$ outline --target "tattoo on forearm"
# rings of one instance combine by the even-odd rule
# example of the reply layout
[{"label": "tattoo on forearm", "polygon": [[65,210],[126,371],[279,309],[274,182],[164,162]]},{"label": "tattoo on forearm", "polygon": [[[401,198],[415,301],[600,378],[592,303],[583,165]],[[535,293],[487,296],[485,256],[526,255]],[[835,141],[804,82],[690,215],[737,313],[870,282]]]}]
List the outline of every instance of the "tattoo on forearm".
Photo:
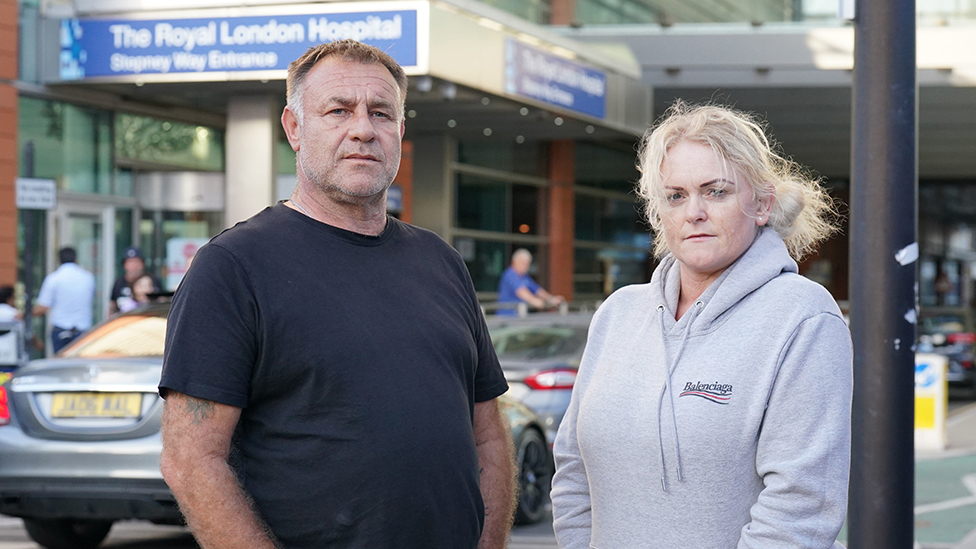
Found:
[{"label": "tattoo on forearm", "polygon": [[193,415],[193,424],[198,425],[214,416],[215,405],[212,401],[191,397],[187,397],[183,405],[183,409],[187,412]]}]

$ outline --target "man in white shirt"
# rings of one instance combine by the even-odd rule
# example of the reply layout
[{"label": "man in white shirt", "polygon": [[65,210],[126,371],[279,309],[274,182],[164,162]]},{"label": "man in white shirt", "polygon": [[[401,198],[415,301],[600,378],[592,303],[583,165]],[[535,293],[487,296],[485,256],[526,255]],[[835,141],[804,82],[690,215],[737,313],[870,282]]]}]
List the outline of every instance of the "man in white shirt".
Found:
[{"label": "man in white shirt", "polygon": [[74,248],[64,247],[59,251],[60,267],[46,276],[43,282],[35,305],[32,311],[36,317],[49,313],[53,352],[58,352],[92,325],[92,308],[95,291],[95,279],[92,274],[75,263],[77,253]]}]

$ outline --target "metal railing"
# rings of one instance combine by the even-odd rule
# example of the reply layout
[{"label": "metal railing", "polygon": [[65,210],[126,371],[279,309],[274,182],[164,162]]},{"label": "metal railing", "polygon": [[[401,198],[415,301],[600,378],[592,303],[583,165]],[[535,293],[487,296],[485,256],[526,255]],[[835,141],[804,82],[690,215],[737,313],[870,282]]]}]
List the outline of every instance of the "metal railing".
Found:
[{"label": "metal railing", "polygon": [[594,311],[601,305],[603,300],[596,300],[592,301],[584,301],[564,302],[560,303],[557,307],[543,310],[530,308],[528,304],[524,302],[489,302],[481,303],[481,309],[484,315],[493,314],[497,314],[501,311],[509,311],[514,310],[517,317],[525,317],[531,314],[543,312],[557,313],[561,315],[566,315],[572,312],[585,312]]}]

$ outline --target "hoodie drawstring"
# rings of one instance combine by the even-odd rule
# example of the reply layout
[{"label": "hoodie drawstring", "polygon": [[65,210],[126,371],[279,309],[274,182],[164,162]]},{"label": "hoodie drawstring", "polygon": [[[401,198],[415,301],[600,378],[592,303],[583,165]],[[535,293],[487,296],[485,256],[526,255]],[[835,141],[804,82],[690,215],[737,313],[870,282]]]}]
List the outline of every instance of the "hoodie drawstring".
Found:
[{"label": "hoodie drawstring", "polygon": [[[666,467],[663,444],[662,421],[661,415],[663,410],[663,404],[664,394],[667,392],[671,406],[671,423],[675,447],[676,473],[678,481],[682,480],[680,456],[680,450],[671,377],[676,368],[688,338],[692,324],[696,316],[704,308],[704,303],[700,300],[695,302],[691,317],[687,319],[687,323],[675,356],[670,365],[666,363],[666,370],[665,385],[659,396],[658,409],[658,415],[659,421],[658,428],[661,466],[661,478],[663,491],[667,492],[666,477]],[[664,345],[664,337],[663,330],[665,309],[664,305],[659,305],[660,324],[662,331],[662,349],[667,349]]]}]

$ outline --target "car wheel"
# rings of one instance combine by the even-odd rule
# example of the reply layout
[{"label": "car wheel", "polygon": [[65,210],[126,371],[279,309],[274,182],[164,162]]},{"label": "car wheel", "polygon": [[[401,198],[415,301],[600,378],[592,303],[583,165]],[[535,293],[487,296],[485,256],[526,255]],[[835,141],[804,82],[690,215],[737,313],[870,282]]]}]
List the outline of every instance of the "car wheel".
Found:
[{"label": "car wheel", "polygon": [[23,518],[24,525],[30,537],[41,546],[50,549],[96,549],[108,534],[114,521],[108,520],[45,519],[33,518]]},{"label": "car wheel", "polygon": [[521,524],[532,524],[541,520],[545,513],[545,508],[549,493],[552,470],[546,444],[540,433],[534,429],[525,429],[519,440],[517,448],[517,463],[519,474],[519,491],[516,512],[516,521]]}]

